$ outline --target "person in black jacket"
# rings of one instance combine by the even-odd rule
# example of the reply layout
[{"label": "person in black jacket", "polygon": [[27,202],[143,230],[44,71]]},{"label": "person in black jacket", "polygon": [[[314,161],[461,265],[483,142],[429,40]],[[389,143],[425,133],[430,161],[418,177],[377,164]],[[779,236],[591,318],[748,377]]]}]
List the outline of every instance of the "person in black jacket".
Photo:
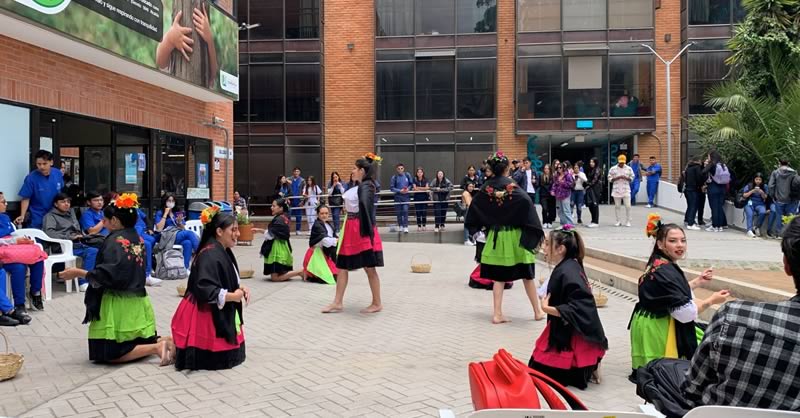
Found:
[{"label": "person in black jacket", "polygon": [[586,191],[585,197],[585,201],[591,213],[591,223],[587,226],[590,228],[595,228],[599,226],[599,207],[602,197],[603,180],[605,176],[604,171],[600,166],[598,158],[592,158],[589,162],[589,166],[586,174],[588,179],[588,180],[584,187]]},{"label": "person in black jacket", "polygon": [[691,230],[699,230],[700,228],[696,221],[699,210],[699,202],[705,180],[702,167],[700,163],[700,158],[693,156],[690,160],[683,173],[681,181],[679,183],[679,188],[683,193],[687,202],[687,208],[685,214],[684,222],[687,228]]},{"label": "person in black jacket", "polygon": [[556,203],[555,198],[551,193],[551,188],[553,184],[553,176],[550,164],[546,164],[543,168],[543,172],[539,179],[539,193],[540,203],[542,207],[542,222],[544,228],[550,228],[555,220],[556,214]]}]

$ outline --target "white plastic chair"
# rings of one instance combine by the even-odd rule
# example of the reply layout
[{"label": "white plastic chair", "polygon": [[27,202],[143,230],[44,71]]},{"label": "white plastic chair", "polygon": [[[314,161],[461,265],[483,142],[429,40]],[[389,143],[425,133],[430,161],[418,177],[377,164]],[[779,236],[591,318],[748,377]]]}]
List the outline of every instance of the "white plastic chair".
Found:
[{"label": "white plastic chair", "polygon": [[683,418],[716,418],[720,417],[731,418],[796,418],[800,417],[800,412],[796,412],[739,407],[721,406],[702,406],[690,410]]},{"label": "white plastic chair", "polygon": [[467,416],[470,418],[528,418],[532,417],[539,418],[607,418],[611,417],[618,418],[652,418],[651,416],[642,413],[630,412],[594,411],[567,411],[543,409],[488,409],[474,412]]},{"label": "white plastic chair", "polygon": [[[24,229],[19,229],[11,234],[15,237],[26,237],[33,240],[39,240],[60,245],[61,250],[61,254],[51,254],[44,262],[44,275],[45,296],[46,300],[52,300],[52,268],[55,263],[64,263],[66,267],[75,267],[77,258],[73,253],[73,241],[56,239],[47,236],[42,230],[30,228]],[[72,286],[75,285],[76,292],[78,289],[78,278],[70,281],[66,281],[66,289],[68,293],[72,292]]]},{"label": "white plastic chair", "polygon": [[199,220],[188,220],[185,224],[185,229],[193,232],[196,234],[198,238],[202,238],[203,227],[202,222]]}]

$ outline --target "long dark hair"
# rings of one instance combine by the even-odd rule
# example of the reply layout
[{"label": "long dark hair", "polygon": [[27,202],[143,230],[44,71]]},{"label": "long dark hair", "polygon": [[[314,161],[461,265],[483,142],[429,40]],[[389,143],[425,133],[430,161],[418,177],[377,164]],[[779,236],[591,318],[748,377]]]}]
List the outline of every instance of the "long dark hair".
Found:
[{"label": "long dark hair", "polygon": [[754,176],[752,181],[749,184],[749,189],[751,192],[754,188],[755,186],[755,180],[756,178],[760,178],[763,180],[762,181],[761,185],[763,189],[764,181],[764,177],[762,173],[761,172],[757,172]]},{"label": "long dark hair", "polygon": [[284,214],[288,215],[289,211],[289,208],[285,198],[276,198],[273,202],[282,208]]},{"label": "long dark hair", "polygon": [[103,214],[104,218],[110,220],[115,217],[120,220],[121,223],[124,228],[132,228],[135,226],[138,219],[138,211],[135,209],[124,209],[118,208],[112,204],[108,204],[103,210]]},{"label": "long dark hair", "polygon": [[671,230],[680,230],[685,236],[685,232],[682,227],[674,223],[669,224],[662,224],[658,228],[656,233],[654,246],[650,256],[648,260],[648,266],[652,265],[655,260],[660,257],[667,258],[674,262],[677,260],[673,260],[669,257],[659,248],[658,243],[665,240]]},{"label": "long dark hair", "polygon": [[559,230],[554,230],[550,232],[549,240],[550,240],[551,251],[557,245],[563,245],[566,249],[564,259],[568,259],[573,258],[577,260],[582,267],[585,254],[585,246],[582,238],[578,232],[573,229],[569,231]]},{"label": "long dark hair", "polygon": [[725,165],[723,161],[722,162],[722,157],[720,153],[715,150],[713,150],[709,152],[709,156],[710,164],[714,165],[719,164]]},{"label": "long dark hair", "polygon": [[487,164],[494,175],[495,176],[503,176],[506,170],[509,166],[509,160],[506,158],[490,158],[487,162]]},{"label": "long dark hair", "polygon": [[166,209],[166,205],[169,198],[171,197],[175,203],[175,205],[172,210],[173,213],[178,211],[177,199],[173,193],[168,192],[163,195],[161,199],[161,203],[160,208],[162,211]]},{"label": "long dark hair", "polygon": [[230,213],[220,211],[213,217],[209,223],[204,226],[199,246],[201,249],[213,240],[216,240],[216,232],[217,228],[226,229],[236,222],[236,218]]},{"label": "long dark hair", "polygon": [[367,157],[364,157],[356,160],[355,165],[356,167],[364,170],[364,176],[362,182],[369,180],[374,182],[375,176],[376,166],[377,166],[371,158]]},{"label": "long dark hair", "polygon": [[335,186],[334,185],[334,175],[338,177],[339,177],[339,183],[343,182],[342,181],[341,177],[337,171],[333,171],[332,173],[331,171],[329,187]]},{"label": "long dark hair", "polygon": [[782,234],[781,248],[792,273],[794,284],[799,294],[800,292],[800,217],[796,217],[786,226]]},{"label": "long dark hair", "polygon": [[283,184],[281,180],[286,176],[283,175],[278,175],[276,181],[275,190],[274,188],[275,194],[278,194],[279,193],[283,186]]},{"label": "long dark hair", "polygon": [[[415,171],[414,179],[417,181],[421,181],[422,183],[426,183],[427,181],[424,170],[422,167],[418,167]],[[420,180],[419,176],[419,172],[422,171],[422,177]]]}]

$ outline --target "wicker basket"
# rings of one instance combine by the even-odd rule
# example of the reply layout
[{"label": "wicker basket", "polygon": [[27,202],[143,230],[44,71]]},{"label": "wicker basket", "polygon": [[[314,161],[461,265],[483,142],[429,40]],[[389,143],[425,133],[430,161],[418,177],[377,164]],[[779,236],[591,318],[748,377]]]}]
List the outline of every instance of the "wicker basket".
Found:
[{"label": "wicker basket", "polygon": [[607,305],[608,301],[608,296],[604,294],[603,294],[601,290],[598,294],[594,294],[594,296],[595,302],[597,307],[603,307]]},{"label": "wicker basket", "polygon": [[240,279],[250,279],[254,277],[255,276],[255,272],[252,268],[247,270],[241,270],[239,275]]},{"label": "wicker basket", "polygon": [[417,254],[412,257],[411,264],[411,269],[413,273],[430,273],[432,268],[432,262],[431,258],[425,255],[421,254]]},{"label": "wicker basket", "polygon": [[0,334],[3,338],[5,343],[5,353],[0,353],[0,381],[11,379],[15,377],[21,368],[24,362],[24,357],[20,354],[8,352],[9,346],[7,336],[1,329]]},{"label": "wicker basket", "polygon": [[184,297],[185,293],[186,293],[187,287],[185,284],[179,284],[177,287],[177,292],[180,297]]}]

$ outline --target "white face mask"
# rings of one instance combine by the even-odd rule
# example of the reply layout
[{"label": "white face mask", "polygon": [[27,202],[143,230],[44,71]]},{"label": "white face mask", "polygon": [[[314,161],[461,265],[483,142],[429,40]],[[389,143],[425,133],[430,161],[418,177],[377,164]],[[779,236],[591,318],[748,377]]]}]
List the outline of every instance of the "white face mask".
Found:
[{"label": "white face mask", "polygon": [[167,208],[171,209],[175,207],[175,202],[167,202],[166,205]]}]

